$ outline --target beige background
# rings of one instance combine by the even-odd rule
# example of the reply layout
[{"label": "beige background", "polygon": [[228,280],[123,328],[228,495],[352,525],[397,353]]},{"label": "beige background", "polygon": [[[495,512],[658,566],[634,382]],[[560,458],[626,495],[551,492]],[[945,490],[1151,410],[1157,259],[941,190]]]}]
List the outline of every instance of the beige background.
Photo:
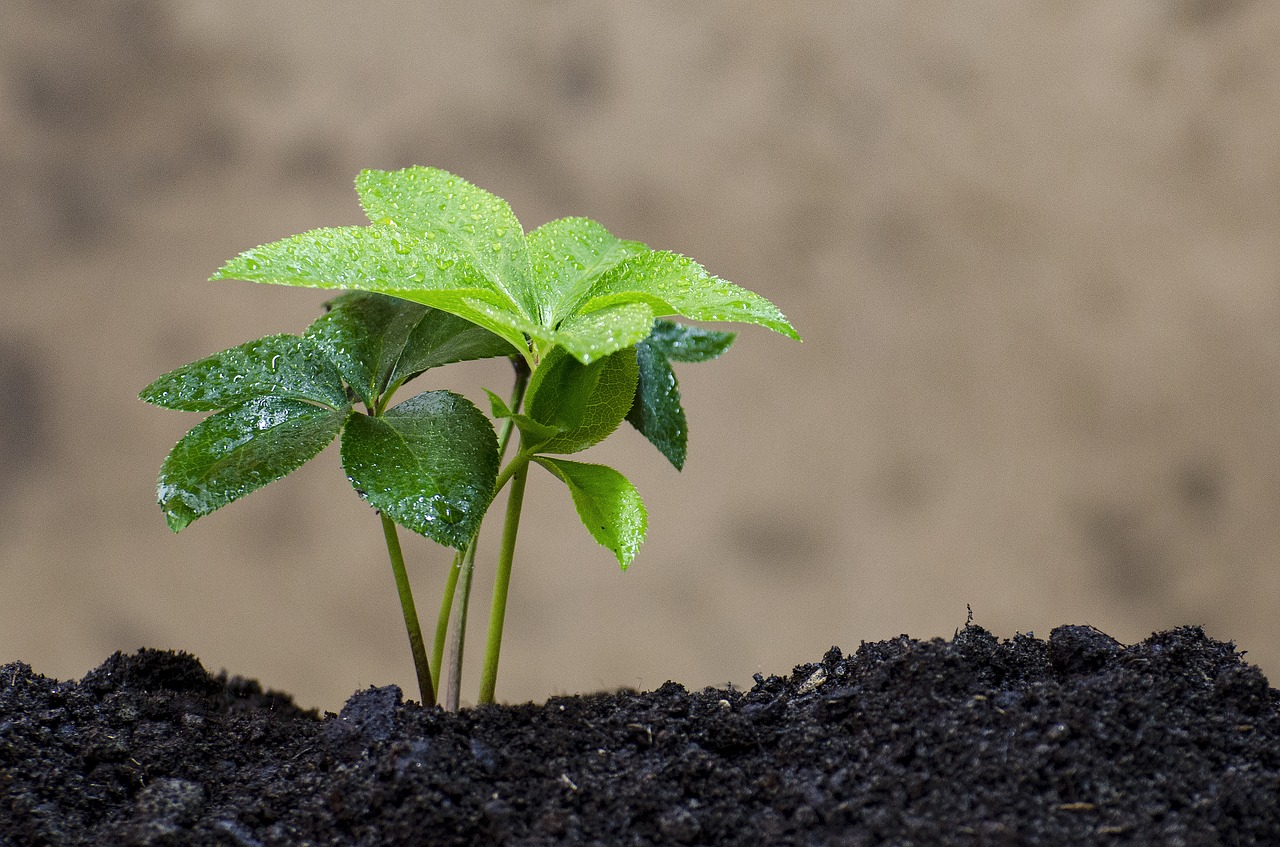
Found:
[{"label": "beige background", "polygon": [[[317,314],[321,293],[204,280],[222,262],[247,247],[317,226],[363,222],[351,183],[360,167],[444,166],[509,199],[527,229],[567,213],[594,216],[622,236],[693,255],[718,274],[774,299],[806,337],[802,345],[750,328],[724,361],[680,370],[692,427],[689,465],[679,475],[629,429],[589,455],[625,470],[651,506],[650,540],[626,575],[585,535],[562,491],[536,476],[522,531],[499,695],[514,700],[617,686],[740,684],[867,638],[949,635],[967,614],[1002,636],[1088,622],[1130,642],[1172,624],[1199,623],[1280,674],[1280,6],[1222,0],[956,3],[554,2],[348,4],[325,2],[5,2],[0,9],[0,659],[24,659],[49,676],[78,676],[118,648],[175,647],[331,710],[358,686],[414,681],[376,519],[345,483],[332,448],[300,473],[172,536],[154,503],[154,475],[169,446],[199,418],[141,404],[135,392],[163,371],[261,334],[300,330]],[[424,617],[432,620],[447,553],[417,537],[406,543]],[[488,363],[438,372],[432,384],[507,391],[506,365]],[[487,566],[471,617],[477,654],[487,605]]]}]

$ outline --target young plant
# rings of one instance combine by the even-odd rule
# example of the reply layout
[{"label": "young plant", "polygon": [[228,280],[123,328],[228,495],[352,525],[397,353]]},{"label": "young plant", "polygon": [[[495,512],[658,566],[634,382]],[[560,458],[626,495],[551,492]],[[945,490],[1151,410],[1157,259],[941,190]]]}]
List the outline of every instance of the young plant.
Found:
[{"label": "young plant", "polygon": [[[564,459],[604,440],[625,418],[679,470],[685,461],[687,428],[672,362],[708,361],[728,349],[734,335],[675,324],[665,316],[757,324],[799,339],[790,322],[765,298],[713,276],[686,257],[620,239],[586,217],[555,220],[526,234],[505,201],[443,170],[418,167],[392,172],[364,170],[355,183],[370,226],[317,229],[246,251],[222,267],[213,278],[346,290],[300,336],[272,334],[169,372],[144,390],[141,399],[166,408],[212,413],[179,441],[162,465],[158,485],[159,502],[174,532],[305,464],[341,433],[341,463],[355,490],[378,511],[402,607],[424,706],[435,703],[451,619],[453,623],[448,706],[457,708],[469,591],[481,521],[500,490],[510,487],[496,569],[479,703],[493,702],[506,605],[527,473],[534,463],[564,482],[585,528],[627,568],[644,538],[648,517],[635,487],[614,468]],[[427,390],[392,406],[392,398],[404,384],[438,365],[508,356],[516,371],[509,401],[487,392],[501,434],[469,400],[448,390]],[[445,585],[430,659],[418,620],[398,537],[397,524],[457,551]],[[502,464],[514,432],[519,436],[514,455]]]}]

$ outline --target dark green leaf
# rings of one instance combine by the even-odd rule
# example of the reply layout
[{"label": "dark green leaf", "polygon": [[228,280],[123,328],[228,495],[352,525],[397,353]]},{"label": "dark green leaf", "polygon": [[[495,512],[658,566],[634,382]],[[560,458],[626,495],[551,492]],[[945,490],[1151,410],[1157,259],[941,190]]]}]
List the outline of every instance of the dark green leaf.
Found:
[{"label": "dark green leaf", "polygon": [[334,411],[299,400],[262,396],[208,417],[184,436],[163,463],[158,482],[158,498],[169,525],[176,532],[200,518],[295,470],[327,446],[342,427],[348,410]]},{"label": "dark green leaf", "polygon": [[687,420],[681,403],[677,379],[666,357],[652,347],[642,343],[635,348],[639,375],[633,404],[627,415],[627,420],[643,435],[679,470],[685,462],[687,449]]},{"label": "dark green leaf", "polygon": [[626,419],[656,447],[678,470],[682,468],[686,458],[687,444],[687,421],[681,402],[677,380],[669,361],[695,362],[712,360],[727,350],[734,340],[734,333],[711,331],[659,319],[648,338],[636,346],[639,377],[633,404]]},{"label": "dark green leaf", "polygon": [[347,293],[330,302],[330,310],[311,324],[304,334],[327,354],[362,401],[371,405],[381,395],[414,327],[430,311],[428,307],[388,296],[357,291]]},{"label": "dark green leaf", "polygon": [[253,398],[266,396],[287,397],[308,400],[337,409],[348,404],[340,373],[314,345],[304,338],[283,334],[262,338],[218,353],[165,374],[141,392],[140,399],[161,407],[185,411],[209,411],[230,408]]},{"label": "dark green leaf", "polygon": [[519,354],[506,340],[469,321],[444,311],[431,309],[414,327],[405,344],[404,349],[390,377],[389,384],[397,385],[429,369],[452,363]]},{"label": "dark green leaf", "polygon": [[428,391],[403,402],[379,417],[353,414],[342,436],[342,463],[353,486],[370,504],[406,528],[446,545],[463,549],[475,532],[492,497],[498,469],[497,437],[487,418],[465,398],[448,391]]},{"label": "dark green leaf", "polygon": [[613,552],[624,571],[634,558],[644,538],[647,527],[647,513],[637,490],[622,474],[610,467],[539,456],[533,459],[549,470],[567,485],[580,518],[597,542]]},{"label": "dark green leaf", "polygon": [[672,361],[687,362],[703,362],[715,359],[728,350],[735,338],[735,333],[702,329],[664,320],[657,320],[650,334],[643,343]]},{"label": "dark green leaf", "polygon": [[454,315],[401,299],[367,292],[350,292],[332,301],[330,311],[315,321],[305,334],[327,353],[366,404],[371,404],[389,388],[396,386],[431,368],[455,362],[516,353],[510,344],[490,332]]}]

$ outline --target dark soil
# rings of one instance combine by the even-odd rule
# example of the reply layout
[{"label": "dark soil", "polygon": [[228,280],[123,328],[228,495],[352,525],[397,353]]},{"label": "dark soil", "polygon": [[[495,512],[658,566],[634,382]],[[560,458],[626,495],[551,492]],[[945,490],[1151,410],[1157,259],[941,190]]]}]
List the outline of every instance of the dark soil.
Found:
[{"label": "dark soil", "polygon": [[671,682],[650,693],[625,692],[553,699],[544,705],[481,707],[453,715],[404,703],[396,686],[360,691],[335,715],[318,716],[249,681],[210,676],[192,656],[151,651],[113,656],[79,682],[50,681],[18,662],[0,670],[0,843],[7,845],[347,845],[632,844],[851,845],[1280,845],[1280,694],[1232,648],[1191,627],[1163,633],[1128,648],[1090,627],[1061,627],[1046,641],[1023,635],[1004,643],[971,625],[949,642],[900,639],[861,646],[850,658],[834,648],[817,664],[799,666],[789,677],[760,678],[750,691],[708,689],[694,694]]}]

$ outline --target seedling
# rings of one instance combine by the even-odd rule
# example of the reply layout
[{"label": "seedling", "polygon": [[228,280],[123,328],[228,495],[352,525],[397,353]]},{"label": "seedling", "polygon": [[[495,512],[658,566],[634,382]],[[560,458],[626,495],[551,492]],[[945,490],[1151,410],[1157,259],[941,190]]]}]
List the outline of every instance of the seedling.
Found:
[{"label": "seedling", "polygon": [[[457,707],[468,600],[480,523],[499,491],[509,488],[491,607],[479,703],[493,702],[505,611],[527,473],[536,463],[565,484],[584,526],[627,569],[646,534],[647,514],[636,488],[614,468],[564,459],[605,439],[626,419],[680,469],[686,454],[686,420],[671,363],[713,360],[731,346],[734,335],[664,321],[666,316],[757,324],[798,339],[793,327],[769,300],[709,274],[689,258],[616,238],[594,220],[574,217],[552,221],[526,234],[505,201],[443,170],[418,167],[392,172],[365,170],[355,183],[370,225],[317,229],[249,250],[224,265],[212,278],[345,290],[301,335],[273,335],[240,345],[165,374],[140,394],[149,403],[176,410],[212,413],[180,440],[161,466],[158,500],[174,532],[300,467],[341,434],[341,462],[353,487],[378,511],[397,586],[424,705],[434,705],[452,619],[448,706]],[[392,406],[397,390],[426,371],[448,363],[507,356],[516,370],[509,401],[487,391],[500,432],[476,406],[456,392],[430,389]],[[430,659],[420,627],[396,527],[401,526],[457,551],[446,580]],[[520,436],[514,454],[502,464],[514,432]]]}]

